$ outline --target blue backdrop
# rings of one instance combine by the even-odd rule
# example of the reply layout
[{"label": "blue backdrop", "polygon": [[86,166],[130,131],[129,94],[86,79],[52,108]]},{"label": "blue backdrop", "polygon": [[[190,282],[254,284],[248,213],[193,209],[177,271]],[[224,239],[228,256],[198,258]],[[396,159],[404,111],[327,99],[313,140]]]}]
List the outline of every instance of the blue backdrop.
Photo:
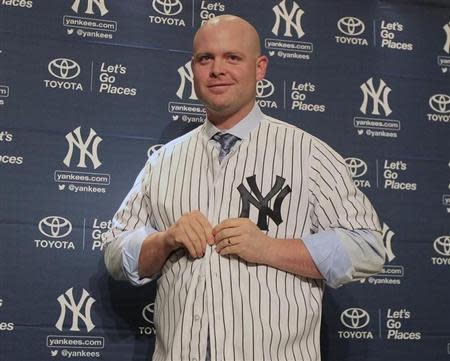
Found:
[{"label": "blue backdrop", "polygon": [[149,154],[164,143],[203,123],[205,114],[192,88],[192,73],[189,65],[192,36],[204,20],[225,13],[239,14],[254,24],[260,33],[263,50],[270,60],[268,75],[257,87],[259,105],[267,114],[286,120],[321,138],[341,153],[346,159],[355,181],[374,203],[384,226],[384,241],[388,257],[382,274],[325,293],[322,333],[322,349],[324,361],[413,361],[450,360],[449,272],[450,260],[450,1],[416,4],[394,1],[286,0],[282,1],[146,0],[123,1],[113,0],[0,0],[0,356],[0,360],[35,361],[58,359],[149,360],[155,340],[153,320],[154,283],[139,289],[110,280],[103,265],[101,236],[110,226],[111,218]]}]

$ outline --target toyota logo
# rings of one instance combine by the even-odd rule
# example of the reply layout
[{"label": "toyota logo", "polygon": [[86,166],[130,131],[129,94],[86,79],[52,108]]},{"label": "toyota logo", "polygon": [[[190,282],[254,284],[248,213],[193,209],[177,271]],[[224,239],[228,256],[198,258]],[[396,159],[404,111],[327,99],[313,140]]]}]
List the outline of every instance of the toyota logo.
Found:
[{"label": "toyota logo", "polygon": [[350,36],[356,36],[362,34],[365,30],[365,26],[363,22],[359,19],[354,17],[344,17],[339,20],[337,24],[339,30],[343,33]]},{"label": "toyota logo", "polygon": [[181,3],[180,0],[153,0],[153,1],[152,5],[155,11],[162,15],[167,16],[173,16],[179,14],[182,10],[183,8]]},{"label": "toyota logo", "polygon": [[61,79],[66,80],[72,79],[76,77],[80,74],[80,66],[74,61],[70,59],[64,58],[59,58],[51,61],[48,65],[48,70],[50,74],[57,78]]},{"label": "toyota logo", "polygon": [[445,114],[450,113],[450,96],[445,94],[436,94],[431,97],[430,96],[429,103],[430,107],[436,112]]},{"label": "toyota logo", "polygon": [[441,236],[435,240],[433,245],[436,252],[444,256],[450,256],[450,236]]},{"label": "toyota logo", "polygon": [[350,308],[342,312],[340,319],[343,325],[349,328],[354,329],[360,329],[368,325],[370,318],[369,314],[364,310],[360,308]]},{"label": "toyota logo", "polygon": [[163,147],[163,144],[157,144],[152,146],[148,149],[147,154],[147,155],[149,158],[160,149]]},{"label": "toyota logo", "polygon": [[70,234],[72,230],[72,226],[69,220],[65,218],[57,216],[49,216],[42,219],[39,223],[38,227],[41,233],[47,237],[56,238],[62,238]]},{"label": "toyota logo", "polygon": [[154,319],[154,303],[151,303],[144,307],[142,311],[142,316],[144,320],[150,324],[154,324],[153,317]]},{"label": "toyota logo", "polygon": [[346,158],[345,161],[348,167],[353,178],[358,178],[366,174],[367,170],[367,164],[362,160],[358,158]]},{"label": "toyota logo", "polygon": [[271,96],[274,92],[274,86],[270,81],[266,79],[261,79],[263,80],[258,81],[256,85],[256,97],[259,98],[266,98]]}]

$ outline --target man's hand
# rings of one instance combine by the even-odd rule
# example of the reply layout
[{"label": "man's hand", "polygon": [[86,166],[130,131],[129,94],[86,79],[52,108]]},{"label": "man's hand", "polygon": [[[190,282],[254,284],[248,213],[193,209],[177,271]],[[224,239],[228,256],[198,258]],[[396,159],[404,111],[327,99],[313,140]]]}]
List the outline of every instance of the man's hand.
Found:
[{"label": "man's hand", "polygon": [[194,258],[202,257],[205,253],[207,244],[214,245],[214,239],[212,233],[212,227],[208,220],[200,211],[196,210],[182,215],[165,233],[165,238],[171,249],[175,250],[181,247],[186,248],[190,255]]},{"label": "man's hand", "polygon": [[213,233],[216,245],[216,251],[221,255],[235,255],[249,262],[256,263],[265,263],[268,246],[272,239],[264,233],[251,221],[247,218],[238,218],[234,219],[228,219],[213,228]]}]

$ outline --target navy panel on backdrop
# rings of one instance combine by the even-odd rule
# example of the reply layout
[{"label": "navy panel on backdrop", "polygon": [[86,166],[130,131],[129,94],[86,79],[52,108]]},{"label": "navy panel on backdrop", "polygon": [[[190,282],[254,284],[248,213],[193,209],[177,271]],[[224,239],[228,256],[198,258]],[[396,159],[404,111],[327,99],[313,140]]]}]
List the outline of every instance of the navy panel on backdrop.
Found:
[{"label": "navy panel on backdrop", "polygon": [[149,155],[163,144],[205,122],[205,111],[193,89],[190,63],[192,36],[205,20],[229,12],[249,19],[260,32],[262,48],[270,62],[266,78],[257,85],[257,101],[264,112],[300,127],[326,141],[344,156],[356,184],[371,199],[381,218],[387,258],[382,272],[365,280],[325,292],[322,331],[323,361],[425,361],[450,360],[450,334],[448,313],[450,270],[450,2],[437,2],[294,0],[271,1],[189,0],[137,0],[130,2],[114,0],[0,0],[0,360],[39,361],[67,358],[119,361],[150,359],[155,343],[154,309],[155,283],[138,288],[112,280],[107,274],[102,259],[102,235],[111,225],[111,219]]}]

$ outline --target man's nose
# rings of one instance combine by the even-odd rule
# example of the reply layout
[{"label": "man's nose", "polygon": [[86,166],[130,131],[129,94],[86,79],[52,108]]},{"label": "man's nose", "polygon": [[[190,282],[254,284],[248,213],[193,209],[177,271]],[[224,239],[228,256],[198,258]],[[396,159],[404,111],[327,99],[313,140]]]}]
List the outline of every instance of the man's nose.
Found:
[{"label": "man's nose", "polygon": [[214,59],[214,61],[211,66],[210,72],[210,76],[212,77],[216,77],[225,73],[225,65],[221,59]]}]

